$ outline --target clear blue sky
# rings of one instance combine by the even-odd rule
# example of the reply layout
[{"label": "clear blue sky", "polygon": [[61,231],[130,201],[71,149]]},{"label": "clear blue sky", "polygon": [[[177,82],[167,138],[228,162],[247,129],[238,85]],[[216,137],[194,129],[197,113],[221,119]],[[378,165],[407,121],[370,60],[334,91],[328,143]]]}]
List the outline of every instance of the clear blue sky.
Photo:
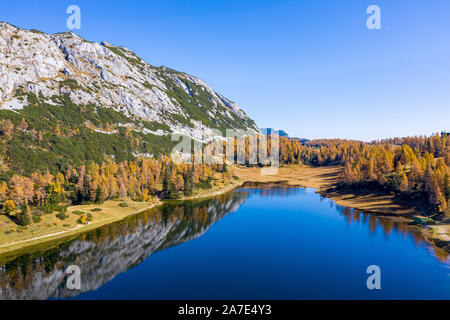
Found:
[{"label": "clear blue sky", "polygon": [[[450,0],[370,0],[328,1],[324,0],[270,1],[221,0],[99,1],[1,0],[0,5],[0,19],[26,29],[34,28],[49,33],[66,31],[67,5],[78,4],[82,11],[82,29],[76,32],[90,41],[106,41],[127,47],[153,65],[163,65],[198,76],[208,83],[216,90],[237,103],[262,127],[282,128],[294,136],[313,138],[351,138],[367,140],[386,137],[434,133],[450,127]],[[366,25],[366,8],[372,4],[380,5],[382,30],[367,30]]]}]

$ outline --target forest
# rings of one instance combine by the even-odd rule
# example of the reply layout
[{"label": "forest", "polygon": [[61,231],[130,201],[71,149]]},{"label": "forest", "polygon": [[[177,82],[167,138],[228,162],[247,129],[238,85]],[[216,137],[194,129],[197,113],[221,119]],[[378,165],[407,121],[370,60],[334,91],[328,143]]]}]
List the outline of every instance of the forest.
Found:
[{"label": "forest", "polygon": [[280,159],[282,163],[295,164],[303,163],[315,166],[342,165],[343,167],[338,188],[355,190],[363,188],[375,191],[393,192],[404,199],[418,205],[430,213],[438,213],[447,210],[450,194],[450,136],[446,134],[436,134],[430,137],[411,137],[390,139],[365,143],[359,141],[339,140],[317,140],[308,142],[304,145],[292,140],[281,138],[280,145]]},{"label": "forest", "polygon": [[[7,182],[3,180],[0,184],[0,199],[4,214],[10,215],[20,225],[27,225],[33,222],[40,222],[40,215],[58,212],[58,217],[63,221],[66,217],[67,207],[71,205],[95,203],[100,204],[107,200],[129,198],[135,201],[156,203],[157,198],[170,199],[178,199],[181,195],[191,196],[195,189],[212,189],[212,183],[219,185],[231,181],[233,177],[226,164],[222,165],[191,165],[182,163],[176,164],[168,157],[162,157],[157,160],[144,158],[136,161],[126,161],[119,163],[110,162],[98,164],[94,162],[53,175],[48,170],[44,172],[36,172],[29,176],[15,175]],[[30,206],[35,209],[31,213]]]},{"label": "forest", "polygon": [[[78,123],[55,124],[51,127],[39,127],[38,116],[30,116],[12,121],[8,119],[0,121],[0,132],[4,156],[1,164],[0,187],[0,201],[3,213],[9,215],[18,212],[14,217],[19,225],[26,225],[35,220],[39,222],[39,215],[58,211],[62,220],[69,205],[90,203],[100,203],[111,199],[128,197],[136,201],[154,201],[158,198],[175,199],[182,195],[190,196],[195,189],[207,189],[233,180],[232,168],[224,161],[220,164],[196,164],[176,163],[167,156],[151,157],[135,157],[130,149],[124,148],[123,155],[111,158],[106,162],[100,150],[94,149],[86,156],[75,161],[60,157],[61,151],[51,151],[56,162],[42,163],[34,162],[36,158],[31,158],[32,165],[27,167],[27,159],[33,152],[20,155],[14,149],[15,141],[29,148],[41,150],[58,147],[59,140],[80,135],[77,125],[89,118],[93,121],[106,110],[92,110],[86,109]],[[280,163],[286,165],[305,164],[315,166],[342,165],[342,171],[336,188],[344,192],[364,189],[394,193],[403,199],[413,202],[431,214],[446,211],[450,195],[450,136],[437,134],[430,137],[413,137],[389,139],[366,143],[359,141],[334,139],[326,140],[314,140],[304,143],[280,136],[279,155]],[[260,157],[252,157],[259,149],[259,143],[251,143],[249,136],[245,140],[245,166],[264,165],[251,163],[250,159],[259,161]],[[126,131],[120,137],[122,145],[131,144],[142,145],[139,134]],[[81,153],[85,155],[90,146],[86,139],[95,135],[85,129],[86,135]],[[234,148],[236,159],[240,151],[235,138]],[[269,136],[266,154],[271,154],[271,140]],[[111,123],[117,123],[121,119],[113,119],[116,115],[110,114]],[[145,143],[147,150],[152,150],[152,141]],[[109,131],[109,122],[103,122],[102,127]],[[71,105],[69,100],[67,104],[77,112],[79,106]],[[103,135],[112,141],[116,135]],[[49,117],[55,111],[48,106]],[[35,146],[25,143],[30,138]],[[100,140],[96,145],[106,148]],[[223,141],[224,157],[227,144]],[[61,113],[57,118],[65,117]],[[20,161],[11,161],[20,157]],[[30,206],[34,208],[32,215]]]}]

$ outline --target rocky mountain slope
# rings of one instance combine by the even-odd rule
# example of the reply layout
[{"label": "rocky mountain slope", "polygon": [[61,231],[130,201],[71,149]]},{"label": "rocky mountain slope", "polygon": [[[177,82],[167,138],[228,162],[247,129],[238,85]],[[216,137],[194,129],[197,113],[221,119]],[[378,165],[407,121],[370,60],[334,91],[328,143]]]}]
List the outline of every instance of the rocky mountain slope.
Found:
[{"label": "rocky mountain slope", "polygon": [[[115,149],[126,149],[126,153],[149,154],[164,152],[164,146],[170,146],[170,133],[179,133],[200,140],[209,140],[214,134],[212,129],[224,130],[228,128],[240,129],[252,132],[259,132],[257,126],[237,105],[216,92],[200,79],[165,67],[155,67],[145,62],[128,49],[104,42],[100,44],[87,41],[73,33],[62,33],[50,35],[34,30],[24,30],[3,22],[0,25],[0,119],[11,119],[15,129],[26,121],[24,132],[32,132],[42,142],[49,133],[58,132],[58,138],[72,138],[81,132],[84,140],[93,139],[92,134],[119,135],[125,131],[131,131],[133,138],[140,140],[136,143],[122,141]],[[52,147],[41,143],[34,146],[35,151],[48,151]],[[128,158],[101,149],[104,157]],[[0,123],[0,134],[8,134],[5,123]],[[89,128],[91,136],[84,134],[84,128]],[[23,144],[28,140],[22,137]],[[106,138],[110,140],[121,138]]]}]

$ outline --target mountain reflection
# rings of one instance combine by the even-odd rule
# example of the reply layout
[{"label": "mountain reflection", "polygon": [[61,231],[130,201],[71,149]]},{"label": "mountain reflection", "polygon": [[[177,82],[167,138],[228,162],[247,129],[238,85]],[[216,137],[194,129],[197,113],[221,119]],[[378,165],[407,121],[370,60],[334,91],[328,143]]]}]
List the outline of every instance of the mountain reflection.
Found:
[{"label": "mountain reflection", "polygon": [[[173,203],[165,205],[83,234],[72,240],[62,240],[60,244],[48,249],[31,249],[17,257],[11,258],[0,257],[0,299],[32,299],[69,298],[84,292],[94,291],[110,281],[116,276],[141,263],[154,253],[200,237],[215,223],[227,215],[235,211],[250,197],[293,197],[299,204],[298,209],[302,210],[301,199],[314,199],[315,195],[312,189],[286,187],[264,188],[257,186],[251,186],[208,200]],[[450,256],[444,251],[432,245],[427,245],[420,230],[403,221],[364,213],[358,210],[336,205],[334,201],[321,197],[320,200],[325,206],[330,205],[333,214],[338,213],[349,227],[357,225],[366,226],[370,237],[382,233],[386,238],[397,235],[414,240],[415,246],[425,246],[440,262],[447,262]],[[63,271],[70,265],[78,265],[81,270],[81,291],[73,291],[65,288],[67,277]],[[310,194],[309,198],[302,197]]]},{"label": "mountain reflection", "polygon": [[[66,298],[78,295],[83,292],[95,290],[126,270],[141,263],[153,253],[199,237],[207,231],[210,226],[228,214],[237,210],[242,203],[248,198],[248,192],[234,192],[209,200],[165,205],[84,234],[73,240],[63,243],[52,249],[25,254],[6,263],[0,267],[0,299],[33,299]],[[81,291],[67,290],[65,286],[67,277],[63,271],[70,265],[78,265],[81,270]]]}]

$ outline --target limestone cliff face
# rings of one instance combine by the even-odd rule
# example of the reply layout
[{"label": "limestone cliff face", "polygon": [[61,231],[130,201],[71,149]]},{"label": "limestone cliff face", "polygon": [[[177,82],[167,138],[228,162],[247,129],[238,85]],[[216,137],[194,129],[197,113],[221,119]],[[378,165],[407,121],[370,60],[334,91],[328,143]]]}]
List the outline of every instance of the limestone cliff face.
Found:
[{"label": "limestone cliff face", "polygon": [[[181,206],[172,207],[167,210],[154,210],[93,231],[55,249],[20,257],[0,267],[0,299],[4,300],[17,299],[32,299],[67,298],[83,292],[93,291],[111,280],[117,275],[142,262],[153,253],[184,242],[200,237],[216,222],[228,214],[237,210],[246,199],[248,195],[241,193],[235,193],[226,195],[216,199],[206,201],[188,208]],[[65,289],[66,277],[64,271],[69,265],[78,265],[81,270],[81,291],[73,291]]]},{"label": "limestone cliff face", "polygon": [[[0,25],[0,109],[18,110],[29,104],[28,100],[16,95],[17,91],[32,92],[48,103],[53,104],[56,96],[69,95],[74,103],[82,105],[91,104],[113,108],[129,116],[168,125],[172,131],[188,135],[199,139],[213,135],[211,129],[233,128],[260,132],[254,122],[234,103],[214,91],[203,81],[193,76],[164,67],[155,67],[145,62],[128,49],[104,42],[100,43],[89,42],[73,33],[63,33],[50,35],[33,30],[27,31],[3,22]],[[165,135],[172,133],[162,130],[152,134]]]}]

